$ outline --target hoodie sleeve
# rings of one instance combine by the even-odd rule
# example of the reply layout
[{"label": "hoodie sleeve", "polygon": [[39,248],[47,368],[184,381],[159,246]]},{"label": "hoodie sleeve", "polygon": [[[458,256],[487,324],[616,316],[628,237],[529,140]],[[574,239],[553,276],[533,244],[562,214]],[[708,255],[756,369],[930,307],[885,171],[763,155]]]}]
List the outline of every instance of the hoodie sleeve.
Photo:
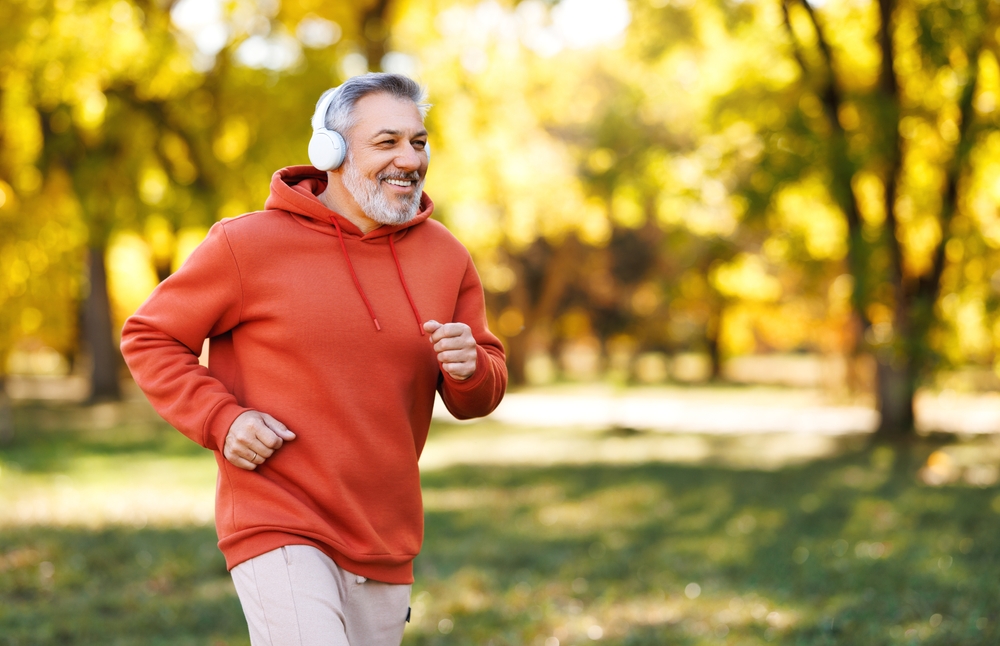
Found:
[{"label": "hoodie sleeve", "polygon": [[242,305],[242,289],[239,271],[222,222],[212,227],[206,239],[192,254],[179,270],[160,284],[134,315],[127,320],[122,331],[121,350],[134,379],[160,415],[173,426],[199,444],[212,450],[221,450],[230,426],[237,416],[249,409],[240,405],[232,393],[197,360],[205,339],[229,331],[239,323]]},{"label": "hoodie sleeve", "polygon": [[448,410],[459,420],[485,416],[494,410],[500,402],[505,392],[508,377],[503,346],[497,337],[490,332],[487,325],[484,295],[481,283],[470,256],[461,286],[454,315],[452,321],[468,324],[477,343],[477,361],[475,373],[466,380],[457,380],[444,371],[438,388]]}]

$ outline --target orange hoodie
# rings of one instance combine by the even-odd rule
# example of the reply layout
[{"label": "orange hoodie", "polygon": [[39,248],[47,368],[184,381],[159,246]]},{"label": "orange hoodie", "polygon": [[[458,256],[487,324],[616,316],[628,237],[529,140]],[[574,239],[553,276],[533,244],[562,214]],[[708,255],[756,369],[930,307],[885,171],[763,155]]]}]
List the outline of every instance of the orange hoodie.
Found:
[{"label": "orange hoodie", "polygon": [[[426,440],[436,389],[453,415],[463,418],[487,415],[501,402],[507,378],[502,345],[487,327],[481,283],[466,249],[438,222],[428,219],[434,206],[425,193],[418,216],[406,225],[381,227],[364,235],[353,224],[327,208],[315,197],[325,189],[327,175],[307,165],[275,172],[265,210],[218,222],[182,267],[162,283],[124,326],[121,349],[134,378],[159,413],[173,426],[215,454],[219,469],[215,521],[228,568],[285,544],[317,546],[347,571],[397,585],[412,582],[412,561],[422,547],[423,525],[418,460]],[[234,418],[249,409],[271,414],[297,435],[253,472],[234,467],[220,452]],[[427,320],[468,323],[478,344],[477,368],[470,378],[459,382],[440,370],[436,355],[420,324]],[[198,365],[203,339],[210,338],[209,368]]]}]

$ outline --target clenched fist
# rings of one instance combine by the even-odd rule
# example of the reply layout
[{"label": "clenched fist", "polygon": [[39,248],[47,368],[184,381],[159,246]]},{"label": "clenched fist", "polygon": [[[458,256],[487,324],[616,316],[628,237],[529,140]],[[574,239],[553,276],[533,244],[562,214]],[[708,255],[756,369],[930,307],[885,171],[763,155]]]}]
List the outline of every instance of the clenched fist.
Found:
[{"label": "clenched fist", "polygon": [[454,322],[442,324],[432,319],[423,324],[423,329],[428,332],[442,370],[458,380],[466,380],[475,372],[477,360],[476,342],[468,325]]},{"label": "clenched fist", "polygon": [[283,424],[268,414],[255,411],[246,411],[236,418],[230,428],[223,447],[223,456],[237,467],[247,470],[254,470],[269,458],[287,441],[294,440],[296,435]]}]

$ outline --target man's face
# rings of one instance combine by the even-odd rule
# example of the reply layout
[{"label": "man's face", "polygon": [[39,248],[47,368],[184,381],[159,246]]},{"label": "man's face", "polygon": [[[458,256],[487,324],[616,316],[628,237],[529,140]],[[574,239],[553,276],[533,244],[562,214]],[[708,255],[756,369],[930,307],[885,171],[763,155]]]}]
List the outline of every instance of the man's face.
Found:
[{"label": "man's face", "polygon": [[342,176],[344,186],[367,216],[380,224],[395,225],[402,224],[412,219],[418,211],[428,160],[426,148],[427,133],[416,105],[409,100],[399,99],[388,94],[380,93],[364,96],[353,106],[358,120],[346,137],[348,154]]}]

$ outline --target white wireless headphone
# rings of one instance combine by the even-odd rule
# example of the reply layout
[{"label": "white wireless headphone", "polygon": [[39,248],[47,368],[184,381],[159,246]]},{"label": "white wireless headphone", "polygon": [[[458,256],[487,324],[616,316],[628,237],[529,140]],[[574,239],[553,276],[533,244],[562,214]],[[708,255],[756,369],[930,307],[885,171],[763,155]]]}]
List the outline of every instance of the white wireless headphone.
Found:
[{"label": "white wireless headphone", "polygon": [[344,161],[346,154],[346,143],[342,135],[336,131],[327,129],[325,124],[327,112],[336,94],[336,91],[330,91],[318,103],[311,122],[313,129],[313,133],[308,146],[309,159],[313,166],[322,171],[336,170]]}]

